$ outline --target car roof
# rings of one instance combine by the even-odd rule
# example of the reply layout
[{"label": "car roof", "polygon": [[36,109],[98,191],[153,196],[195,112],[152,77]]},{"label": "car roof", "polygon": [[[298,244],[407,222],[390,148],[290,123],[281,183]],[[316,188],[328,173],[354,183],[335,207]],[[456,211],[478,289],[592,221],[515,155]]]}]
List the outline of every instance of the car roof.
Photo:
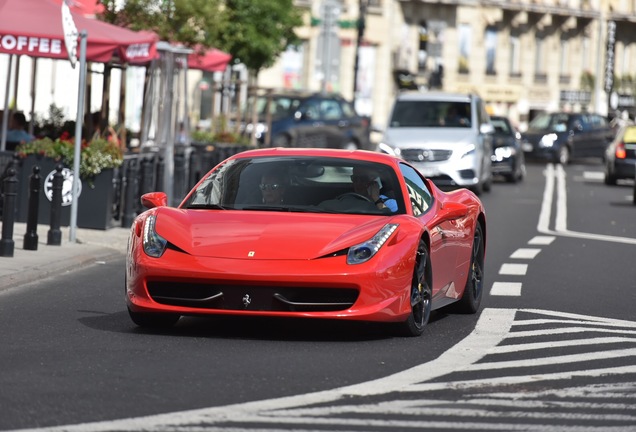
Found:
[{"label": "car roof", "polygon": [[263,157],[274,156],[292,157],[296,156],[313,157],[327,157],[351,159],[394,165],[403,159],[384,153],[366,150],[352,150],[309,148],[291,148],[275,147],[273,148],[268,148],[248,150],[238,153],[232,156],[233,159],[240,158]]},{"label": "car roof", "polygon": [[469,102],[478,95],[459,93],[431,91],[427,92],[413,91],[408,91],[398,94],[398,100],[428,101],[440,101],[463,102]]}]

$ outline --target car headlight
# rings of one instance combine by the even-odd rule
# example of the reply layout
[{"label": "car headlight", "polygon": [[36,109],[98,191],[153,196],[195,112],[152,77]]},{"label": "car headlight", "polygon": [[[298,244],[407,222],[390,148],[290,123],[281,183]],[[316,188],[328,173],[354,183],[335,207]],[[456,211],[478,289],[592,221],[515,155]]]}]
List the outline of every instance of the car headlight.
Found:
[{"label": "car headlight", "polygon": [[155,231],[156,215],[149,215],[145,222],[143,236],[143,247],[144,251],[149,257],[160,258],[166,249],[167,241]]},{"label": "car headlight", "polygon": [[358,264],[366,262],[374,256],[397,228],[399,224],[387,224],[370,239],[364,242],[351,247],[349,249],[347,256],[347,264]]},{"label": "car headlight", "polygon": [[380,142],[378,145],[378,150],[381,152],[391,155],[400,157],[401,152],[400,148],[394,147],[393,147],[385,142]]},{"label": "car headlight", "polygon": [[544,148],[548,148],[553,146],[558,137],[555,133],[549,133],[551,134],[547,134],[542,137],[539,143],[540,146]]},{"label": "car headlight", "polygon": [[494,152],[494,156],[493,160],[496,161],[501,161],[505,159],[507,159],[513,156],[516,152],[515,148],[510,146],[505,146],[501,147],[495,148]]},{"label": "car headlight", "polygon": [[464,157],[472,155],[475,153],[476,147],[474,144],[470,144],[461,149],[460,158],[464,158]]}]

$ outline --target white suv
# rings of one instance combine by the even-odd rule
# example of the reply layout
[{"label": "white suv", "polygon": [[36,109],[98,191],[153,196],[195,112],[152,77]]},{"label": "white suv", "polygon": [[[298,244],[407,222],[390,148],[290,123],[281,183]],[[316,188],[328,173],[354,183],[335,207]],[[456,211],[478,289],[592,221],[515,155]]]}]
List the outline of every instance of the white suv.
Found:
[{"label": "white suv", "polygon": [[398,95],[391,112],[390,119],[379,147],[379,151],[400,156],[410,163],[442,189],[469,188],[478,195],[483,191],[489,191],[492,183],[491,159],[494,130],[482,99],[478,95],[434,92],[406,92]]}]

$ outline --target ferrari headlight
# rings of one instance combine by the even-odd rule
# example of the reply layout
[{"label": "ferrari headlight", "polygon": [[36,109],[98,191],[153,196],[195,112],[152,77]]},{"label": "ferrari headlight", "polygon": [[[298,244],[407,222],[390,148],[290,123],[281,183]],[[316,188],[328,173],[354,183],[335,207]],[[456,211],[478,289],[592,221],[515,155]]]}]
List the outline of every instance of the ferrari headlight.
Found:
[{"label": "ferrari headlight", "polygon": [[156,258],[161,257],[165,250],[167,243],[168,242],[155,231],[156,215],[149,215],[145,222],[143,236],[143,248],[145,253],[149,256]]},{"label": "ferrari headlight", "polygon": [[347,264],[358,264],[366,262],[374,256],[397,228],[399,224],[387,224],[370,239],[364,242],[351,247],[349,249],[347,256]]},{"label": "ferrari headlight", "polygon": [[545,148],[552,147],[557,139],[558,138],[556,134],[555,133],[551,133],[543,136],[540,141],[540,146]]}]

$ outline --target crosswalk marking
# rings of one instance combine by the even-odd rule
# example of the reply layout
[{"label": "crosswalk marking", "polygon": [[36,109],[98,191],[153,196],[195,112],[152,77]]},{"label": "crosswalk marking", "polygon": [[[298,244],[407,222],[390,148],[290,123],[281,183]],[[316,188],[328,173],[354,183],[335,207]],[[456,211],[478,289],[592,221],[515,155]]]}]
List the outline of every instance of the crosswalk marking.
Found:
[{"label": "crosswalk marking", "polygon": [[528,243],[528,244],[533,245],[549,245],[554,241],[556,237],[554,236],[534,236]]},{"label": "crosswalk marking", "polygon": [[517,264],[503,263],[499,271],[499,274],[506,275],[526,275],[528,264]]},{"label": "crosswalk marking", "polygon": [[532,259],[536,257],[541,251],[541,249],[537,248],[521,248],[516,250],[513,254],[511,254],[510,258],[517,259]]},{"label": "crosswalk marking", "polygon": [[494,282],[491,289],[490,294],[500,296],[520,296],[521,292],[522,284],[519,282]]}]

